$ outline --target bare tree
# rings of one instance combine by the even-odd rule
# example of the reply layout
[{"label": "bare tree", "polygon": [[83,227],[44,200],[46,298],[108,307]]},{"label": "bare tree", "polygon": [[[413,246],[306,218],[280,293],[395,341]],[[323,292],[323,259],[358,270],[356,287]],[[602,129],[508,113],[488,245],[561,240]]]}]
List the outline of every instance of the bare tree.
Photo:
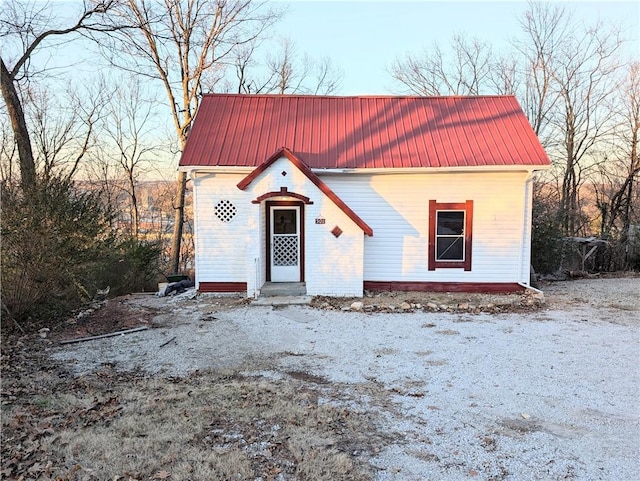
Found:
[{"label": "bare tree", "polygon": [[32,145],[35,164],[44,179],[48,179],[55,175],[68,180],[72,179],[80,167],[80,163],[96,142],[96,129],[102,115],[109,94],[103,82],[94,85],[82,86],[70,85],[62,95],[54,96],[53,89],[42,87],[28,89],[23,93],[25,114],[31,131]]},{"label": "bare tree", "polygon": [[301,56],[297,54],[294,44],[290,39],[280,39],[280,49],[274,54],[267,54],[264,64],[256,60],[261,52],[257,43],[253,43],[238,51],[234,58],[234,68],[237,79],[237,92],[248,94],[265,94],[269,93],[284,94],[296,94],[329,95],[336,92],[341,84],[343,73],[333,63],[330,58],[325,57],[315,60],[306,54]]},{"label": "bare tree", "polygon": [[[116,213],[121,210],[121,202],[122,193],[126,191],[125,183],[121,178],[121,171],[118,166],[114,164],[111,153],[105,142],[99,142],[88,154],[89,161],[84,164],[83,173],[87,186],[92,190],[98,192],[105,207],[108,211]],[[109,218],[110,228],[111,232],[117,232],[120,224],[119,220],[115,214]]]},{"label": "bare tree", "polygon": [[0,38],[15,45],[19,45],[19,52],[14,59],[5,61],[5,57],[0,57],[0,88],[6,106],[19,156],[21,183],[24,189],[32,187],[36,181],[36,168],[29,131],[26,120],[21,97],[22,83],[28,81],[30,74],[29,69],[31,57],[39,50],[44,49],[47,40],[75,33],[100,32],[111,32],[123,27],[111,23],[106,14],[116,5],[116,0],[84,0],[82,11],[69,26],[56,26],[51,13],[51,5],[34,2],[22,2],[15,0],[10,0],[2,4],[0,23]]},{"label": "bare tree", "polygon": [[617,54],[623,43],[619,30],[599,22],[592,26],[583,26],[572,20],[571,13],[562,7],[532,0],[521,20],[524,38],[514,44],[525,60],[524,71],[526,86],[521,95],[523,105],[531,124],[548,151],[557,168],[563,228],[565,235],[578,235],[584,226],[581,221],[580,188],[595,165],[598,144],[605,141],[611,130],[609,99],[616,91],[617,75],[620,65]]},{"label": "bare tree", "polygon": [[446,53],[436,42],[430,50],[426,50],[420,55],[407,55],[405,59],[396,59],[390,69],[391,76],[401,83],[409,92],[419,95],[435,96],[442,95],[477,95],[488,91],[493,93],[492,76],[493,65],[492,61],[493,53],[490,45],[476,38],[468,39],[462,35],[455,35],[451,41],[450,50]]},{"label": "bare tree", "polygon": [[108,108],[108,114],[105,118],[102,127],[107,144],[105,152],[106,156],[112,159],[112,163],[118,167],[125,177],[125,190],[129,200],[131,236],[135,239],[139,238],[140,212],[137,190],[140,175],[144,173],[151,162],[160,151],[160,146],[152,140],[156,138],[152,121],[155,111],[154,101],[144,98],[139,80],[127,81],[123,79],[117,82],[119,87],[110,100]]},{"label": "bare tree", "polygon": [[13,134],[11,130],[8,115],[5,109],[0,109],[0,181],[10,183],[14,181],[14,168],[15,160],[17,157],[17,149]]},{"label": "bare tree", "polygon": [[497,95],[518,95],[523,88],[523,77],[521,74],[521,67],[518,59],[514,55],[507,54],[496,58],[494,62],[489,81],[490,87],[489,91],[493,92]]},{"label": "bare tree", "polygon": [[[145,77],[158,80],[164,88],[180,149],[184,148],[190,127],[200,102],[203,84],[209,75],[217,76],[216,69],[239,48],[252,42],[279,18],[279,13],[266,7],[264,2],[252,0],[127,0],[116,10],[124,23],[133,22],[139,26],[135,31],[122,30],[119,44],[105,45],[104,51],[114,64],[126,70]],[[181,243],[185,208],[186,174],[180,171],[176,185],[174,225],[171,268],[176,273],[179,268]]]},{"label": "bare tree", "polygon": [[555,54],[562,49],[562,43],[566,37],[571,35],[570,21],[570,13],[560,6],[553,6],[538,2],[531,2],[520,20],[520,24],[525,37],[521,40],[515,40],[514,45],[523,60],[522,73],[525,85],[519,96],[524,110],[534,130],[544,145],[548,144],[548,140],[544,134],[551,121],[551,116],[558,99],[557,89],[553,87],[553,72],[556,67],[556,59]]},{"label": "bare tree", "polygon": [[622,44],[618,32],[608,30],[602,25],[596,25],[573,38],[567,38],[560,53],[557,66],[552,73],[554,83],[559,95],[558,116],[553,121],[556,127],[563,135],[561,150],[564,161],[562,185],[561,207],[564,214],[563,226],[567,235],[576,235],[579,229],[580,206],[578,201],[579,189],[585,178],[586,170],[590,167],[591,155],[598,142],[605,137],[612,125],[607,121],[610,115],[607,106],[607,100],[615,91],[615,74],[620,66],[615,55]]},{"label": "bare tree", "polygon": [[601,188],[596,191],[597,199],[597,205],[601,213],[601,234],[605,236],[618,235],[623,246],[627,241],[634,211],[636,215],[640,214],[640,206],[634,204],[634,196],[639,196],[635,187],[640,171],[640,62],[629,65],[624,83],[620,87],[620,103],[615,112],[619,120],[613,137],[613,141],[607,150],[608,155],[612,157],[600,165],[599,178],[593,183]]}]

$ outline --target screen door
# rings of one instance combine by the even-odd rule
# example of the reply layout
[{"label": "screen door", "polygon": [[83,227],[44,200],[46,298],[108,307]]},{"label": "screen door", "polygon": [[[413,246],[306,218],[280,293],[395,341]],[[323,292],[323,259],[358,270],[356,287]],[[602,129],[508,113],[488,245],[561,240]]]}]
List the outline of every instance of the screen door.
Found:
[{"label": "screen door", "polygon": [[271,208],[270,215],[270,224],[271,282],[300,282],[300,207],[296,206],[279,206]]}]

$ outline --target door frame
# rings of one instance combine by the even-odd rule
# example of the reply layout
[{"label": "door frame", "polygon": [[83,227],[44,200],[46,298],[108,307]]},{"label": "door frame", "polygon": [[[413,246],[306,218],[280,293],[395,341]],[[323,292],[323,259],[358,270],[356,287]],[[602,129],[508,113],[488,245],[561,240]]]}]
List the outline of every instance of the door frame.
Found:
[{"label": "door frame", "polygon": [[265,201],[265,226],[266,278],[266,282],[271,282],[271,209],[283,206],[290,206],[299,207],[299,214],[300,216],[299,223],[300,228],[299,237],[300,246],[299,244],[300,256],[299,260],[300,276],[300,282],[305,282],[305,220],[304,203],[297,201]]}]

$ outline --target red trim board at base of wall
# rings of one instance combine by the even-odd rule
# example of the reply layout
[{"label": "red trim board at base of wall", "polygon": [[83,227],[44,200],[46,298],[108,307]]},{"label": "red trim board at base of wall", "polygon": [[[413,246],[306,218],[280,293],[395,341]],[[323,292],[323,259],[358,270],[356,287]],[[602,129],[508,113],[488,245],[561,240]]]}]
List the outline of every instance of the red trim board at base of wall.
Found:
[{"label": "red trim board at base of wall", "polygon": [[[458,292],[481,293],[503,293],[522,292],[526,288],[516,283],[483,283],[461,282],[431,282],[383,281],[364,281],[363,285],[364,289],[372,291],[411,291],[434,292]],[[198,292],[246,292],[247,288],[247,283],[243,282],[199,282]]]},{"label": "red trim board at base of wall", "polygon": [[246,292],[247,288],[247,282],[200,282],[198,285],[198,292],[208,293],[219,292]]},{"label": "red trim board at base of wall", "polygon": [[462,282],[426,282],[386,281],[364,281],[363,285],[365,290],[376,291],[413,291],[436,292],[457,292],[480,293],[505,293],[522,292],[526,288],[516,283],[484,283]]}]

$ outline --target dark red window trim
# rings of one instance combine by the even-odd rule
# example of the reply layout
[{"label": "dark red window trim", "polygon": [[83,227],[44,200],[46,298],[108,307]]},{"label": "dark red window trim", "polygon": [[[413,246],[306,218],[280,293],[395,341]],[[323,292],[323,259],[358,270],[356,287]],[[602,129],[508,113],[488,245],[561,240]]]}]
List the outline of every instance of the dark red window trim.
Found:
[{"label": "dark red window trim", "polygon": [[[432,271],[438,268],[462,268],[466,271],[470,271],[472,263],[472,236],[473,214],[473,200],[468,200],[463,203],[439,203],[435,200],[429,200],[429,225],[428,270]],[[464,242],[465,256],[464,261],[438,261],[436,258],[436,226],[437,212],[442,210],[457,211],[465,211],[465,221]]]}]

